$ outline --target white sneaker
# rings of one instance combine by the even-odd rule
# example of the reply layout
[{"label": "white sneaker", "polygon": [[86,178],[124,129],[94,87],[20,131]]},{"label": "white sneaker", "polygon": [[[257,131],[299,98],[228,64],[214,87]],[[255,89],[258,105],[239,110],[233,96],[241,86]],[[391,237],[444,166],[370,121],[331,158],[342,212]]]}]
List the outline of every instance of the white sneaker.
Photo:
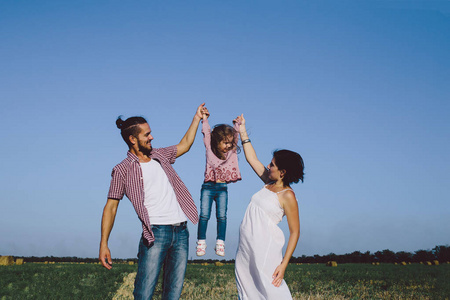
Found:
[{"label": "white sneaker", "polygon": [[204,240],[199,240],[197,241],[196,254],[198,256],[202,256],[206,254],[206,241]]},{"label": "white sneaker", "polygon": [[225,248],[224,241],[222,240],[218,240],[217,239],[215,248],[216,254],[216,255],[220,256],[224,256],[225,254]]}]

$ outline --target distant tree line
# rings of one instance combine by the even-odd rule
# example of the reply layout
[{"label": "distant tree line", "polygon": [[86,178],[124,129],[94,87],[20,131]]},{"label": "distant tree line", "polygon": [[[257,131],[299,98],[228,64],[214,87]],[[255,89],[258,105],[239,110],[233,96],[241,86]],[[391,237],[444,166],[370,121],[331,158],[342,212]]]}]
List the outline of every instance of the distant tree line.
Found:
[{"label": "distant tree line", "polygon": [[369,251],[365,252],[356,251],[348,254],[339,255],[332,253],[321,256],[320,255],[295,257],[291,258],[290,263],[325,263],[329,261],[335,261],[338,263],[371,263],[375,262],[386,263],[397,263],[406,262],[417,263],[437,260],[440,262],[450,262],[450,246],[446,245],[446,246],[440,245],[442,246],[437,246],[431,250],[418,250],[413,253],[402,251],[398,252],[394,252],[388,249],[371,253]]},{"label": "distant tree line", "polygon": [[[45,262],[66,263],[95,263],[99,262],[98,258],[91,258],[69,257],[56,257],[52,256],[38,257],[34,256],[28,257],[18,257],[18,256],[14,258],[23,258],[24,262],[41,262],[41,263]],[[137,259],[114,259],[114,262],[119,263],[125,263],[129,261],[133,261],[137,262]]]},{"label": "distant tree line", "polygon": [[60,262],[69,263],[77,263],[82,262],[89,263],[98,261],[98,259],[88,258],[68,257],[58,257],[50,256],[40,257],[32,256],[30,257],[15,257],[18,258],[23,258],[25,263],[26,262],[51,262],[62,263]]},{"label": "distant tree line", "polygon": [[[347,254],[339,255],[332,253],[325,255],[320,255],[308,256],[304,255],[300,257],[292,257],[290,261],[292,263],[325,263],[329,261],[335,261],[338,263],[371,263],[375,262],[386,263],[396,263],[407,262],[416,263],[437,260],[440,262],[450,262],[450,245],[445,246],[441,245],[435,247],[431,250],[418,250],[413,253],[402,251],[398,252],[394,252],[388,249],[372,253],[368,251],[364,252],[357,251]],[[40,257],[30,256],[32,257],[14,257],[17,258],[23,258],[25,262],[44,262],[67,263],[94,263],[98,262],[98,258],[61,257],[48,256]],[[198,259],[192,260],[191,258],[190,263],[212,263],[218,261],[213,259]],[[127,263],[131,261],[137,263],[137,258],[130,258],[128,259],[114,259],[114,263]],[[221,262],[229,263],[233,263],[235,260],[221,260]]]}]

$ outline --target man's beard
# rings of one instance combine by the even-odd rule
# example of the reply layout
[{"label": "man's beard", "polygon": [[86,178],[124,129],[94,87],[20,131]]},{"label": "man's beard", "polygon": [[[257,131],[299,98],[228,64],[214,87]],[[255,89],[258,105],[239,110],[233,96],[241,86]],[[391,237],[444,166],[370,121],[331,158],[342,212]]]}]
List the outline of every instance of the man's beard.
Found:
[{"label": "man's beard", "polygon": [[152,147],[150,145],[150,149],[149,149],[143,145],[139,141],[138,146],[139,151],[143,153],[144,155],[149,156],[150,156],[150,155],[152,151]]}]

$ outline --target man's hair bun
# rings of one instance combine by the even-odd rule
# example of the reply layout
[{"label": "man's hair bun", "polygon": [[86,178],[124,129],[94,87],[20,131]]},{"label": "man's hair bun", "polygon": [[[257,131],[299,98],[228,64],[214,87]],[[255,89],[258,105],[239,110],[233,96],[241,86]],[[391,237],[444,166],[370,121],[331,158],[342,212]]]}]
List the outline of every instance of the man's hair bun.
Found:
[{"label": "man's hair bun", "polygon": [[122,129],[124,124],[124,121],[120,118],[123,116],[119,116],[116,121],[116,125],[118,129]]}]

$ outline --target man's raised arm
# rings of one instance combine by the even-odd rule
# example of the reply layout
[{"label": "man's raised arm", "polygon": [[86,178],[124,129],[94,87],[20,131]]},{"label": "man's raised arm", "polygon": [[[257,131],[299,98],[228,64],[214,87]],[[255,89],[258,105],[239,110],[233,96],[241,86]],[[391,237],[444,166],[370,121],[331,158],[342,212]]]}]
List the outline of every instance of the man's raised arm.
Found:
[{"label": "man's raised arm", "polygon": [[202,118],[204,113],[206,112],[207,114],[207,109],[208,108],[204,107],[205,103],[202,103],[197,109],[196,113],[186,133],[181,140],[177,146],[177,153],[176,157],[178,157],[188,152],[194,142],[199,123]]}]

